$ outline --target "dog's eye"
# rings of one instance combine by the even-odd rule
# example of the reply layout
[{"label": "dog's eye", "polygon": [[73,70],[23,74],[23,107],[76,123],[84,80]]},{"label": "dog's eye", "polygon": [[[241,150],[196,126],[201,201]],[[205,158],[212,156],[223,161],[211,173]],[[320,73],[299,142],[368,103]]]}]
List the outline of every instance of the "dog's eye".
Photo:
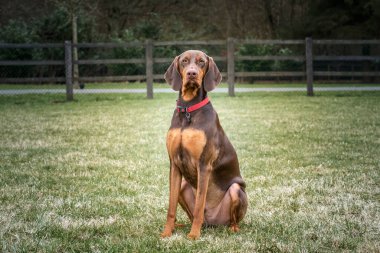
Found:
[{"label": "dog's eye", "polygon": [[183,65],[184,64],[188,63],[188,58],[187,60],[186,58],[182,60]]},{"label": "dog's eye", "polygon": [[197,62],[201,65],[205,64],[205,61],[202,59],[201,59]]}]

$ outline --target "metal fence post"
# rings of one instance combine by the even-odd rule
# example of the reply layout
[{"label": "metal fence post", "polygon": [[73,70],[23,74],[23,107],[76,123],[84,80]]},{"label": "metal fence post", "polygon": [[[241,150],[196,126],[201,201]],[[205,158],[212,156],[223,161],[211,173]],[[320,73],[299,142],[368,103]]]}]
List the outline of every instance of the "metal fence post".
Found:
[{"label": "metal fence post", "polygon": [[235,84],[235,61],[234,57],[235,47],[235,42],[233,38],[228,38],[227,41],[227,74],[228,92],[229,96],[235,96],[235,92],[234,88]]},{"label": "metal fence post", "polygon": [[308,96],[312,96],[314,95],[313,88],[313,51],[312,47],[313,41],[312,43],[312,38],[308,37],[305,40],[306,49],[305,47],[306,64],[306,68],[307,88],[307,94]]},{"label": "metal fence post", "polygon": [[146,72],[147,92],[147,97],[148,99],[152,99],[153,97],[153,44],[152,40],[146,40],[145,45],[146,66]]},{"label": "metal fence post", "polygon": [[66,89],[66,97],[67,101],[73,101],[73,72],[72,49],[72,45],[71,41],[65,41],[64,45],[65,53],[65,69]]}]

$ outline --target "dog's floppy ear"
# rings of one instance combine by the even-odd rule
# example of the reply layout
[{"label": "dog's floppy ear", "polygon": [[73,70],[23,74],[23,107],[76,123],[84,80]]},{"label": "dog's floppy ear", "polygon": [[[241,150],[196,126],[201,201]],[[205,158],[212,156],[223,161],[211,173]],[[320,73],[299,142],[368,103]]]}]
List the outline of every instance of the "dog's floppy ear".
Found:
[{"label": "dog's floppy ear", "polygon": [[222,78],[221,74],[212,57],[208,57],[208,70],[204,78],[204,88],[207,92],[211,91],[219,84],[222,79]]},{"label": "dog's floppy ear", "polygon": [[182,85],[182,79],[180,74],[178,71],[178,62],[179,56],[176,56],[175,58],[167,70],[164,76],[165,79],[168,84],[171,85],[172,89],[176,91],[180,90],[180,89]]}]

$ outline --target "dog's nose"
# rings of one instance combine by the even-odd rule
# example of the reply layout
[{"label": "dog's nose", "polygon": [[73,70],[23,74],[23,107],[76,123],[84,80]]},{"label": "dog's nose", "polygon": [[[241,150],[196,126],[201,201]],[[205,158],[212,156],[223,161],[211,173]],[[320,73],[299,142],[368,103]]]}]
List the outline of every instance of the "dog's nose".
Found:
[{"label": "dog's nose", "polygon": [[188,70],[187,73],[186,72],[188,78],[196,78],[197,76],[197,72],[196,71],[191,69],[192,70]]}]

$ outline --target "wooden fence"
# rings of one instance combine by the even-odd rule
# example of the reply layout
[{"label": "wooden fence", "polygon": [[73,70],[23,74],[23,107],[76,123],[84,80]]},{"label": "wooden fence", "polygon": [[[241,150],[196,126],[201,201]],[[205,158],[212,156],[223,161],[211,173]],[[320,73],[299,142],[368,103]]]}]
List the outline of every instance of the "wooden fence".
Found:
[{"label": "wooden fence", "polygon": [[[153,80],[163,79],[163,73],[154,73],[153,69],[153,65],[157,63],[169,65],[173,58],[160,58],[153,55],[154,47],[187,46],[214,46],[225,47],[225,55],[212,55],[215,61],[224,62],[227,64],[227,72],[222,72],[222,77],[227,77],[228,89],[228,94],[233,97],[235,93],[235,82],[237,78],[252,77],[296,77],[305,79],[307,84],[306,91],[309,96],[313,96],[313,83],[314,77],[325,76],[350,77],[354,76],[359,77],[380,77],[380,72],[378,67],[380,60],[380,53],[375,55],[317,55],[313,54],[313,45],[373,45],[380,46],[380,40],[313,40],[309,37],[304,40],[237,40],[229,37],[226,41],[222,40],[208,41],[181,41],[157,42],[149,40],[142,42],[116,43],[86,43],[72,44],[69,40],[64,43],[34,44],[18,44],[0,43],[0,49],[13,49],[22,48],[26,49],[45,48],[64,48],[65,56],[63,60],[0,60],[0,66],[39,66],[53,66],[55,65],[64,66],[65,70],[65,77],[57,77],[19,78],[0,78],[0,83],[62,82],[66,82],[67,100],[73,100],[73,65],[125,64],[145,64],[145,75],[101,76],[79,76],[79,82],[101,82],[116,81],[139,80],[146,80],[147,86],[147,98],[153,98]],[[98,48],[129,48],[132,47],[141,47],[145,48],[145,58],[115,59],[81,59],[74,61],[72,57],[72,52],[73,48],[83,49]],[[236,72],[236,63],[240,61],[288,61],[301,62],[304,66],[303,71],[256,71]],[[297,45],[304,48],[304,53],[297,55],[242,55],[236,54],[237,45],[280,45],[284,46]],[[375,71],[316,71],[313,66],[314,63],[319,61],[343,61],[371,62],[377,64]]]}]

